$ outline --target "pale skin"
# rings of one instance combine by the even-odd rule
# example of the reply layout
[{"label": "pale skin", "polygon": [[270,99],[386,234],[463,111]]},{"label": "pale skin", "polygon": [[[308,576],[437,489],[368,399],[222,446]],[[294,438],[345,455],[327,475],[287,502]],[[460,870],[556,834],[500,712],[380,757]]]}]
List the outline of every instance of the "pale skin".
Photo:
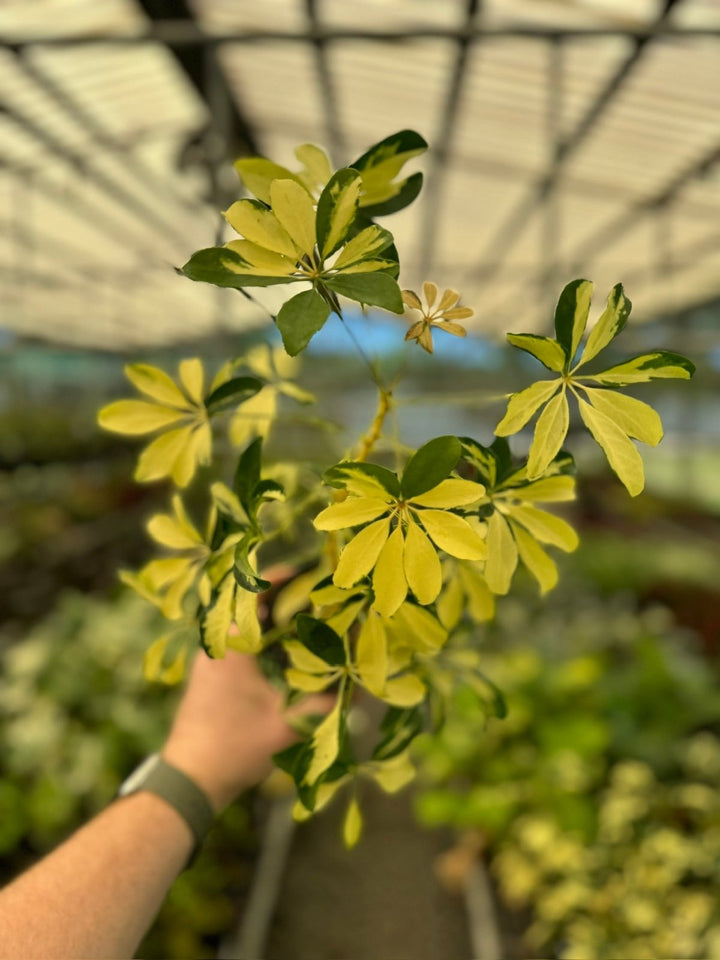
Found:
[{"label": "pale skin", "polygon": [[[193,848],[193,838],[187,823],[166,801],[142,791],[116,801],[30,870],[0,891],[0,957],[74,960],[78,958],[130,958],[149,928],[170,886],[185,866]],[[230,652],[224,660],[212,660],[199,653],[161,756],[190,776],[206,793],[216,812],[220,812],[244,790],[262,780],[271,771],[271,755],[296,739],[289,721],[304,714],[326,712],[330,701],[325,697],[310,697],[290,711],[283,711],[283,697],[262,676],[253,658]]]}]

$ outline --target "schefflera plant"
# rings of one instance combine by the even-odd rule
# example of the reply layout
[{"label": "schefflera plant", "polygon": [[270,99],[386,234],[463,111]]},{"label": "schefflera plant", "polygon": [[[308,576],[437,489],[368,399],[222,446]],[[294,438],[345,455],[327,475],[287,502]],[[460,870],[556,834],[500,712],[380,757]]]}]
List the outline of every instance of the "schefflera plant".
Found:
[{"label": "schefflera plant", "polygon": [[[235,165],[250,196],[235,201],[224,216],[239,237],[195,253],[181,270],[190,279],[236,289],[252,299],[252,288],[304,283],[271,318],[281,335],[283,348],[255,347],[245,356],[229,358],[209,383],[199,359],[181,361],[177,381],[147,363],[128,366],[127,375],[145,398],[115,401],[100,412],[100,424],[121,434],[152,437],[135,471],[140,482],[168,479],[179,488],[203,487],[208,513],[201,524],[189,515],[180,492],[172,494],[170,511],[150,518],[147,530],[164,552],[137,572],[121,571],[122,579],[162,611],[170,626],[149,648],[144,667],[150,679],[179,682],[189,651],[199,642],[207,655],[221,658],[229,647],[257,657],[267,670],[280,659],[288,700],[325,690],[334,697],[332,710],[308,721],[298,742],[274,758],[297,787],[296,818],[308,817],[351,783],[343,830],[346,845],[357,843],[363,825],[357,786],[367,776],[391,792],[412,780],[411,742],[422,730],[438,726],[459,685],[476,698],[478,709],[500,716],[506,711],[501,693],[484,673],[477,642],[478,626],[494,617],[495,598],[509,593],[522,566],[545,593],[556,585],[560,574],[552,551],[574,551],[579,540],[573,527],[546,507],[575,498],[575,463],[563,446],[569,424],[568,395],[576,396],[584,422],[633,496],[643,487],[642,462],[631,437],[654,445],[663,434],[658,416],[650,406],[619,392],[620,387],[650,379],[692,376],[693,364],[679,355],[658,350],[590,374],[583,368],[624,328],[631,306],[618,284],[580,352],[589,314],[592,283],[576,279],[561,294],[555,318],[555,339],[527,334],[508,334],[511,344],[530,353],[556,375],[513,394],[490,442],[450,434],[432,438],[408,456],[395,450],[398,470],[372,460],[393,403],[393,389],[372,369],[380,400],[369,428],[345,457],[319,475],[313,463],[301,468],[314,478],[310,491],[297,481],[297,465],[266,462],[262,446],[287,401],[312,404],[314,397],[294,383],[294,360],[333,314],[343,322],[342,299],[408,315],[407,339],[432,353],[432,329],[465,336],[459,321],[473,315],[456,291],[425,281],[422,296],[399,287],[399,258],[392,234],[374,220],[406,207],[420,192],[422,173],[403,174],[405,164],[423,152],[427,143],[414,131],[401,131],[378,143],[350,165],[334,172],[323,150],[307,144],[297,148],[298,171],[262,158],[242,158]],[[300,570],[275,600],[275,623],[262,631],[257,598],[271,586],[263,571],[265,546],[310,518],[316,534],[285,561]],[[351,715],[359,690],[385,705],[373,747],[360,749],[352,733]],[[231,479],[213,472],[213,436],[225,419],[235,459]],[[521,430],[539,413],[527,460],[513,458],[506,438]]]}]

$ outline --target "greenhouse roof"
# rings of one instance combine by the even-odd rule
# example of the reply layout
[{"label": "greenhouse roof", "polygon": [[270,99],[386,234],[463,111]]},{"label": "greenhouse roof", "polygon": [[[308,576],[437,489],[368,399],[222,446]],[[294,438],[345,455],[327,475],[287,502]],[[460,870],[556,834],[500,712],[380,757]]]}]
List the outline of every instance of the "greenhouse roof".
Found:
[{"label": "greenhouse roof", "polygon": [[413,162],[426,173],[425,189],[416,204],[385,221],[401,250],[404,287],[429,279],[461,290],[477,331],[547,331],[550,305],[564,281],[583,274],[596,281],[599,296],[621,279],[643,319],[682,312],[720,296],[720,3],[713,0],[215,0],[6,0],[0,7],[0,184],[3,226],[0,244],[1,326],[26,336],[103,349],[129,350],[253,328],[265,314],[236,293],[189,282],[173,272],[195,250],[223,239],[220,212],[239,192],[230,159],[257,152],[293,167],[293,148],[304,141],[324,144],[337,164],[349,162],[372,143],[401,128],[415,128],[431,143],[428,155]]}]

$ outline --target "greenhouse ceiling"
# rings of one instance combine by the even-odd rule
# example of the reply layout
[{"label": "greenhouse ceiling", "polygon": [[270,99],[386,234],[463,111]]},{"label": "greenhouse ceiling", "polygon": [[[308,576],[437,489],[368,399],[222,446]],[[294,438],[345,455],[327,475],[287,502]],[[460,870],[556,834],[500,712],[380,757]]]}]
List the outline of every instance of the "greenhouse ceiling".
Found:
[{"label": "greenhouse ceiling", "polygon": [[327,146],[336,163],[349,162],[373,142],[400,128],[415,128],[432,146],[416,165],[425,172],[425,188],[415,205],[385,221],[396,237],[403,261],[402,284],[411,287],[426,278],[461,290],[477,331],[548,330],[550,304],[563,282],[580,274],[596,280],[599,296],[621,279],[643,319],[675,314],[720,297],[720,3],[716,0],[99,0],[6,0],[0,6],[0,187],[3,227],[0,248],[0,328],[49,341],[121,351],[253,328],[264,313],[236,293],[192,283],[173,272],[194,250],[222,239],[220,211],[240,192],[230,161],[237,155],[261,153],[292,167],[294,146],[310,141]]}]

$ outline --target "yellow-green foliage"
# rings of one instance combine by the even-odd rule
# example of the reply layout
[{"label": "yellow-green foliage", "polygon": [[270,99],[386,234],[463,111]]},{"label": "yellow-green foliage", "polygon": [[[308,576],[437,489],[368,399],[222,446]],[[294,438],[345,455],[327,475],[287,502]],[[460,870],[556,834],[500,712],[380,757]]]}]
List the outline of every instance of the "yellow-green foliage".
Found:
[{"label": "yellow-green foliage", "polygon": [[[468,626],[493,617],[495,596],[509,593],[519,564],[527,568],[544,594],[556,585],[559,573],[550,550],[573,551],[579,539],[567,521],[538,506],[574,499],[574,460],[562,447],[569,424],[568,392],[577,398],[582,418],[632,495],[643,489],[642,462],[631,437],[655,445],[663,432],[653,409],[618,392],[618,387],[659,377],[690,377],[693,364],[678,355],[657,351],[592,374],[580,372],[623,328],[631,307],[619,284],[577,357],[588,319],[592,284],[576,279],[562,291],[555,317],[556,339],[520,334],[508,338],[559,375],[513,394],[491,444],[451,435],[430,439],[407,458],[398,454],[396,472],[371,460],[393,403],[392,390],[371,367],[380,405],[367,433],[301,497],[277,481],[288,470],[263,458],[263,446],[286,398],[307,405],[314,397],[293,383],[297,356],[334,313],[343,322],[341,298],[399,313],[407,306],[411,323],[406,339],[432,353],[432,328],[466,336],[458,321],[474,314],[456,291],[425,281],[422,298],[398,286],[400,265],[392,234],[374,220],[407,206],[421,190],[422,173],[399,179],[404,166],[428,146],[416,132],[404,130],[381,141],[348,166],[333,172],[323,151],[306,143],[295,152],[303,168],[297,173],[263,158],[243,158],[235,165],[252,198],[237,199],[224,214],[240,238],[195,253],[181,271],[192,280],[241,289],[303,283],[306,289],[289,297],[273,318],[286,353],[261,346],[242,357],[230,357],[211,381],[197,358],[180,362],[178,384],[155,366],[129,365],[127,376],[147,399],[117,401],[100,412],[100,425],[123,434],[155,436],[140,457],[135,476],[142,483],[169,477],[181,489],[194,481],[206,491],[208,518],[201,527],[188,516],[179,493],[172,497],[172,512],[151,518],[147,530],[164,552],[136,574],[125,571],[121,577],[162,612],[171,626],[155,640],[144,660],[147,677],[175,683],[181,678],[189,646],[199,641],[210,656],[221,657],[229,647],[260,656],[273,644],[282,645],[288,696],[332,688],[336,706],[298,743],[275,759],[297,784],[299,817],[311,813],[347,781],[366,774],[393,790],[408,779],[407,747],[424,727],[440,720],[432,706],[439,692],[459,679],[472,683],[497,711],[502,700],[474,661],[455,657],[453,671],[437,660],[451,638],[470,646]],[[285,559],[309,568],[278,602],[285,615],[263,636],[256,600],[271,584],[262,574],[265,546],[311,520],[302,554]],[[387,705],[374,753],[366,761],[357,760],[347,722],[353,691],[358,685]],[[238,457],[233,478],[213,474],[213,431],[224,418]],[[521,430],[541,408],[527,462],[513,461],[505,437]],[[360,837],[361,817],[354,799],[345,818],[344,836],[350,846]]]}]

